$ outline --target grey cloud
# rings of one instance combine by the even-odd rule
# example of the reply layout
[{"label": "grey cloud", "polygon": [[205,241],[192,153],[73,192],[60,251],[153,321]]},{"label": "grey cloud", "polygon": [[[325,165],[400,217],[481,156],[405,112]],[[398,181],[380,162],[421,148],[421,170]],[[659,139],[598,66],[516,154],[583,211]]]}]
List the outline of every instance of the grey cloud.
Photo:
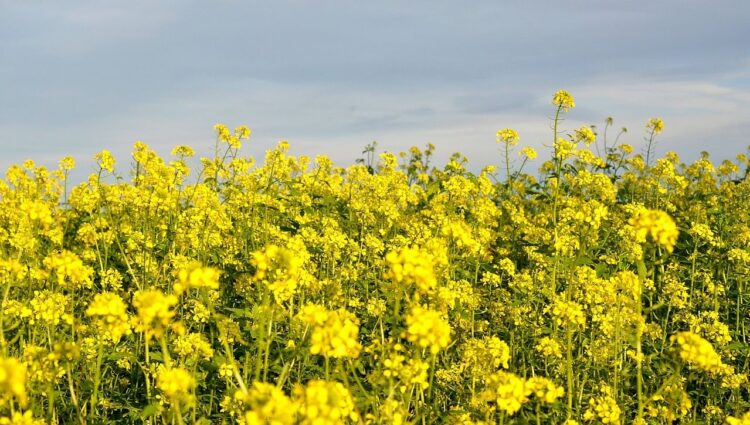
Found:
[{"label": "grey cloud", "polygon": [[[163,150],[179,142],[205,143],[214,121],[253,125],[256,144],[269,146],[282,137],[296,140],[306,152],[320,146],[323,151],[355,152],[370,139],[383,138],[399,143],[432,139],[446,146],[457,143],[479,157],[489,157],[495,127],[547,123],[550,96],[557,88],[571,88],[579,103],[569,122],[598,123],[608,115],[637,127],[650,115],[668,114],[689,124],[705,116],[706,132],[729,126],[718,116],[722,108],[734,108],[739,125],[749,122],[748,104],[725,102],[725,97],[748,92],[750,3],[740,0],[713,3],[689,0],[614,2],[590,1],[388,1],[373,3],[337,1],[162,1],[102,2],[87,0],[73,3],[38,1],[0,3],[0,130],[1,167],[25,157],[80,152],[86,156],[107,146],[126,154],[133,140],[143,138]],[[694,102],[659,84],[691,82],[686,89],[700,91],[696,81],[729,91],[697,92]],[[717,149],[733,149],[744,136],[727,129],[727,142]],[[635,91],[616,90],[639,80],[649,83]],[[544,140],[545,126],[533,135],[530,140]],[[462,130],[471,143],[450,142],[459,138]]]}]

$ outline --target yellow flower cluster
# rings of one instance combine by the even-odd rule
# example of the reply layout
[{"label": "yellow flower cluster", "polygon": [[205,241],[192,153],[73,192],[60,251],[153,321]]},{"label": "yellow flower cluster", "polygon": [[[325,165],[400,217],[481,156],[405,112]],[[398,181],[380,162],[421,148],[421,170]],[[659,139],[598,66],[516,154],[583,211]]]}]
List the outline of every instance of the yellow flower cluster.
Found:
[{"label": "yellow flower cluster", "polygon": [[71,286],[83,286],[90,287],[92,283],[93,268],[85,265],[80,257],[70,251],[64,250],[44,258],[44,265],[48,268],[53,270],[58,284],[63,288]]},{"label": "yellow flower cluster", "polygon": [[69,324],[73,321],[72,316],[66,313],[66,309],[69,301],[68,297],[60,293],[48,291],[34,291],[35,296],[30,303],[32,313],[32,323],[40,322],[50,326],[56,326],[63,321]]},{"label": "yellow flower cluster", "polygon": [[300,425],[336,425],[343,424],[348,420],[357,421],[359,417],[354,401],[348,389],[342,383],[317,380],[312,380],[303,387],[299,386],[294,389],[295,398],[299,405],[298,411],[301,416]]},{"label": "yellow flower cluster", "polygon": [[138,291],[134,294],[132,303],[137,311],[134,327],[136,331],[145,333],[147,338],[155,337],[160,338],[164,331],[176,313],[172,309],[178,302],[177,297],[173,295],[166,295],[158,290],[150,289],[148,290]]},{"label": "yellow flower cluster", "polygon": [[537,151],[534,148],[526,146],[527,147],[524,147],[519,151],[519,155],[523,155],[526,159],[531,160],[536,159],[538,155]]},{"label": "yellow flower cluster", "polygon": [[596,135],[593,130],[589,127],[582,127],[575,130],[575,139],[576,141],[585,143],[587,146],[590,145],[596,141]]},{"label": "yellow flower cluster", "polygon": [[514,146],[518,144],[519,139],[519,135],[517,131],[513,129],[509,128],[505,128],[497,131],[497,143],[505,143],[510,146]]},{"label": "yellow flower cluster", "polygon": [[179,367],[173,368],[163,367],[157,374],[156,387],[162,391],[169,400],[175,402],[188,399],[191,395],[192,390],[195,388],[196,382],[192,374],[187,370]]},{"label": "yellow flower cluster", "polygon": [[52,212],[47,204],[37,201],[26,200],[21,203],[20,209],[31,221],[40,223],[44,227],[46,227],[53,223]]},{"label": "yellow flower cluster", "polygon": [[407,247],[394,251],[388,252],[384,258],[388,267],[384,277],[391,280],[397,284],[415,285],[420,292],[425,293],[429,292],[436,286],[437,282],[433,268],[433,257],[425,251],[418,248],[412,248]]},{"label": "yellow flower cluster", "polygon": [[113,173],[116,162],[110,151],[106,150],[102,150],[102,151],[96,154],[94,158],[101,169],[110,173]]},{"label": "yellow flower cluster", "polygon": [[704,241],[710,245],[715,245],[716,243],[714,234],[709,225],[699,223],[693,223],[689,231],[689,233],[700,240]]},{"label": "yellow flower cluster", "polygon": [[175,352],[181,357],[190,359],[194,361],[200,359],[209,360],[214,356],[214,351],[210,343],[204,335],[200,333],[189,333],[177,337],[174,342]]},{"label": "yellow flower cluster", "polygon": [[555,158],[563,161],[569,158],[575,154],[576,150],[576,145],[574,142],[567,140],[563,138],[558,138],[554,145]]},{"label": "yellow flower cluster", "polygon": [[462,359],[465,364],[471,367],[480,373],[493,371],[500,367],[508,370],[511,353],[510,355],[510,348],[505,342],[494,336],[481,339],[471,339],[466,342],[463,347],[463,354]]},{"label": "yellow flower cluster", "polygon": [[531,377],[526,382],[526,386],[527,390],[543,403],[552,404],[556,402],[556,400],[564,395],[564,389],[560,386],[557,385],[552,381],[547,378],[541,377]]},{"label": "yellow flower cluster", "polygon": [[250,138],[251,130],[246,126],[239,126],[234,129],[234,132],[230,132],[229,128],[224,124],[216,124],[214,127],[218,138],[222,141],[226,143],[231,147],[237,149],[241,148],[241,140]]},{"label": "yellow flower cluster", "polygon": [[750,317],[745,312],[750,267],[750,185],[750,154],[714,165],[706,154],[686,165],[673,153],[651,159],[654,138],[664,127],[660,119],[648,121],[644,148],[620,142],[632,136],[608,119],[603,131],[592,125],[562,126],[562,117],[576,105],[570,93],[560,90],[553,99],[553,144],[537,172],[522,169],[538,154],[528,146],[511,158],[519,133],[508,127],[497,132],[504,167],[489,163],[478,172],[460,152],[436,165],[433,146],[386,153],[369,144],[358,162],[341,168],[328,157],[293,156],[286,140],[268,149],[259,161],[239,151],[251,129],[217,124],[213,150],[177,145],[166,159],[142,142],[134,143],[132,168],[124,171],[107,150],[98,153],[93,174],[75,184],[74,160],[67,156],[54,171],[29,160],[7,169],[0,185],[0,423],[108,423],[112,422],[282,424],[551,423],[743,423],[742,408],[750,402],[744,340]]},{"label": "yellow flower cluster", "polygon": [[13,283],[20,283],[27,275],[25,267],[18,261],[13,259],[0,259],[0,284],[6,285]]},{"label": "yellow flower cluster", "polygon": [[419,359],[408,359],[402,354],[398,354],[405,348],[398,344],[395,348],[399,353],[395,353],[384,359],[382,363],[384,367],[383,376],[393,379],[400,382],[398,388],[401,393],[405,393],[415,385],[424,390],[429,387],[428,376],[429,364]]},{"label": "yellow flower cluster", "polygon": [[293,401],[281,390],[275,386],[267,383],[259,382],[254,382],[252,386],[248,391],[248,395],[245,402],[250,408],[244,416],[245,425],[294,425],[297,407]]},{"label": "yellow flower cluster", "polygon": [[598,397],[592,397],[589,401],[589,406],[584,415],[584,420],[589,421],[596,421],[605,424],[620,424],[620,417],[622,412],[615,399],[609,395],[606,394]]},{"label": "yellow flower cluster", "polygon": [[543,356],[548,357],[561,358],[562,354],[561,347],[559,343],[553,339],[549,337],[542,337],[535,346],[535,350],[543,355]]},{"label": "yellow flower cluster", "polygon": [[351,313],[343,309],[331,311],[320,305],[309,304],[304,307],[297,317],[312,327],[312,333],[310,337],[310,352],[328,357],[338,358],[349,357],[355,358],[359,356],[361,349],[359,341],[359,320]]},{"label": "yellow flower cluster", "polygon": [[648,237],[657,244],[664,247],[668,252],[672,252],[679,236],[679,232],[676,224],[672,218],[665,212],[658,210],[639,209],[629,221],[629,225],[634,228],[636,239],[639,243],[645,243]]},{"label": "yellow flower cluster", "polygon": [[176,274],[177,279],[173,286],[173,290],[178,295],[191,288],[219,289],[219,278],[220,274],[218,270],[212,267],[204,267],[198,262],[192,262],[180,269]]},{"label": "yellow flower cluster", "polygon": [[304,259],[292,250],[287,248],[280,247],[276,245],[270,244],[262,250],[254,252],[250,263],[256,268],[254,279],[267,285],[272,292],[277,302],[283,302],[291,299],[300,284],[300,281]]},{"label": "yellow flower cluster", "polygon": [[679,357],[692,367],[706,372],[710,374],[724,374],[731,373],[731,367],[724,364],[721,358],[710,343],[695,333],[689,332],[680,332],[670,337],[670,341],[677,344],[678,348]]},{"label": "yellow flower cluster", "polygon": [[653,134],[659,134],[663,131],[664,125],[664,121],[660,118],[652,118],[654,117],[650,118],[646,125],[646,127],[648,130],[653,132]]},{"label": "yellow flower cluster", "polygon": [[27,372],[25,366],[15,358],[0,358],[0,401],[4,404],[13,399],[17,400],[21,406],[26,406],[28,399],[26,389]]},{"label": "yellow flower cluster", "polygon": [[564,389],[545,377],[532,377],[527,380],[508,372],[500,371],[488,375],[485,379],[485,389],[480,396],[485,400],[496,403],[497,408],[509,415],[513,415],[520,410],[523,405],[529,401],[529,397],[533,395],[543,404],[554,404],[556,400],[564,395]]},{"label": "yellow flower cluster", "polygon": [[498,408],[507,414],[512,415],[521,409],[522,405],[528,401],[528,397],[532,391],[526,386],[525,380],[511,373],[505,372],[497,372],[488,376],[485,383],[490,392],[492,398],[496,403]]},{"label": "yellow flower cluster", "polygon": [[94,317],[97,325],[104,333],[105,338],[115,343],[119,342],[123,335],[131,334],[130,320],[127,313],[127,306],[120,296],[115,293],[107,292],[103,292],[95,295],[93,300],[85,312],[87,316]]},{"label": "yellow flower cluster", "polygon": [[24,347],[22,355],[20,359],[26,368],[28,380],[31,384],[40,384],[47,385],[55,383],[61,377],[65,374],[65,370],[60,366],[59,362],[60,358],[49,350],[40,346],[28,344]]},{"label": "yellow flower cluster", "polygon": [[407,323],[407,339],[412,342],[423,348],[429,348],[431,353],[435,354],[449,345],[451,338],[451,329],[450,325],[442,316],[439,312],[427,309],[421,306],[415,306],[411,310],[406,319]]},{"label": "yellow flower cluster", "polygon": [[12,413],[9,417],[0,417],[0,425],[44,425],[47,423],[41,419],[34,419],[32,411],[27,411],[25,412],[16,412]]},{"label": "yellow flower cluster", "polygon": [[556,106],[563,111],[567,112],[571,108],[575,108],[575,102],[573,97],[570,93],[563,89],[557,91],[554,95],[552,100],[552,104]]},{"label": "yellow flower cluster", "polygon": [[734,417],[729,415],[726,419],[726,423],[729,425],[750,425],[750,412],[747,412],[739,418]]},{"label": "yellow flower cluster", "polygon": [[75,160],[73,157],[67,156],[62,158],[59,162],[59,166],[61,170],[65,171],[69,171],[75,168]]},{"label": "yellow flower cluster", "polygon": [[586,322],[586,318],[582,306],[578,303],[574,301],[569,301],[558,297],[548,309],[558,326],[585,326]]},{"label": "yellow flower cluster", "polygon": [[644,411],[649,417],[672,423],[683,418],[690,413],[693,406],[692,402],[685,390],[677,383],[664,386],[659,393],[652,395]]}]

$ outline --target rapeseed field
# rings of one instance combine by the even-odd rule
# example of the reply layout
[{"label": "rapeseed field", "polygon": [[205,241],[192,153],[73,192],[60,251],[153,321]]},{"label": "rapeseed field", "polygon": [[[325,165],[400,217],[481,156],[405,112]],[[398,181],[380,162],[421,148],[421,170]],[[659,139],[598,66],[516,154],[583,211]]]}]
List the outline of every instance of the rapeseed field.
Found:
[{"label": "rapeseed field", "polygon": [[161,158],[144,143],[136,142],[131,159],[114,158],[107,150],[95,155],[99,170],[79,185],[68,180],[76,161],[68,156],[52,171],[29,161],[9,169],[0,183],[0,424],[113,423],[186,424],[683,424],[750,424],[749,364],[750,294],[750,157],[713,164],[707,155],[687,165],[673,152],[657,159],[653,152],[665,124],[657,117],[646,122],[644,147],[621,143],[610,118],[601,132],[589,127],[562,131],[563,118],[574,112],[574,96],[561,89],[551,100],[552,126],[546,161],[535,171],[527,163],[538,156],[511,127],[497,131],[498,164],[472,173],[460,153],[440,167],[430,164],[435,147],[413,148],[399,155],[366,149],[366,158],[343,169],[326,157],[293,156],[283,140],[258,162],[241,154],[251,129],[217,124],[214,156],[195,161],[192,147],[176,146],[170,158]]}]

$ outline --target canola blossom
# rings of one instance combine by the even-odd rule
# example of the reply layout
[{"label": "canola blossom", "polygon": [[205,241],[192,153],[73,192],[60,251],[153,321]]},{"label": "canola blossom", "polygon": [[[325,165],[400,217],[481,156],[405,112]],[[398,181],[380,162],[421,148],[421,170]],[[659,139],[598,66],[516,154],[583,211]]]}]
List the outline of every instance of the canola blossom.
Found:
[{"label": "canola blossom", "polygon": [[29,160],[9,168],[0,183],[0,424],[134,423],[163,424],[466,424],[750,424],[748,383],[750,272],[750,154],[714,164],[706,154],[686,165],[673,151],[655,159],[652,150],[666,126],[654,117],[641,127],[647,146],[625,143],[625,128],[614,141],[591,125],[567,129],[563,117],[575,114],[573,94],[561,89],[551,99],[552,133],[546,152],[522,145],[525,138],[510,127],[489,135],[488,144],[499,150],[496,163],[478,171],[459,153],[436,165],[433,145],[393,153],[368,145],[361,160],[343,167],[325,156],[294,155],[292,145],[284,140],[257,159],[244,154],[253,132],[246,126],[215,125],[216,138],[205,146],[176,145],[166,159],[138,140],[130,158],[117,158],[107,149],[93,155],[96,171],[81,183],[69,180],[80,158],[64,157],[53,170]]}]

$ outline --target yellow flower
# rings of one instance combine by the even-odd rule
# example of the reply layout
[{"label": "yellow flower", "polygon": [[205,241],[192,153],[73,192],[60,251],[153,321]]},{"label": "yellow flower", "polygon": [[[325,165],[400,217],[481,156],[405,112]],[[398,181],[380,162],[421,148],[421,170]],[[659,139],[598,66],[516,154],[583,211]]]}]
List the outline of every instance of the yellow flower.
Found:
[{"label": "yellow flower", "polygon": [[398,284],[414,284],[420,292],[426,293],[433,289],[437,283],[433,269],[433,257],[429,253],[418,248],[410,248],[406,247],[386,254],[385,259],[388,268],[384,277]]},{"label": "yellow flower", "polygon": [[646,125],[646,128],[655,134],[660,134],[662,131],[664,127],[664,123],[662,119],[660,118],[650,118]]},{"label": "yellow flower", "polygon": [[729,425],[750,425],[750,412],[746,412],[741,418],[737,418],[730,416],[726,418],[726,423]]},{"label": "yellow flower", "polygon": [[295,397],[299,404],[299,411],[302,420],[299,425],[333,425],[344,424],[349,420],[356,421],[359,417],[355,409],[354,400],[345,386],[338,382],[331,382],[319,380],[312,380],[304,387],[299,386],[294,389]]},{"label": "yellow flower", "polygon": [[208,308],[202,303],[196,300],[191,300],[187,302],[188,314],[188,319],[197,324],[206,324],[211,316],[211,313]]},{"label": "yellow flower", "polygon": [[527,159],[532,160],[538,157],[537,153],[535,149],[531,147],[523,147],[519,153],[519,154],[525,156]]},{"label": "yellow flower", "polygon": [[522,405],[528,401],[528,397],[531,393],[530,389],[526,384],[525,380],[512,373],[500,371],[487,376],[486,383],[487,388],[484,393],[485,398],[496,402],[498,408],[511,416],[521,409]]},{"label": "yellow flower", "polygon": [[135,321],[135,330],[138,332],[144,332],[149,339],[152,336],[160,337],[163,333],[164,329],[168,326],[175,313],[171,308],[177,304],[177,297],[173,295],[165,295],[160,290],[151,289],[149,290],[137,291],[134,295],[132,304],[136,309],[138,314]]},{"label": "yellow flower", "polygon": [[92,284],[93,269],[85,265],[82,259],[78,255],[66,250],[51,254],[43,260],[44,265],[54,271],[54,275],[58,284],[63,288],[72,285],[90,287]]},{"label": "yellow flower", "polygon": [[235,135],[238,139],[249,139],[251,135],[251,131],[250,128],[244,125],[243,125],[236,127],[234,131]]},{"label": "yellow flower", "polygon": [[21,406],[26,406],[27,402],[26,384],[27,376],[26,367],[18,360],[14,358],[0,358],[0,399],[4,402],[12,398],[17,399]]},{"label": "yellow flower", "polygon": [[303,271],[304,257],[294,250],[270,244],[263,249],[253,252],[250,262],[256,269],[253,279],[266,284],[272,292],[277,303],[290,300],[296,292],[299,285]]},{"label": "yellow flower", "polygon": [[562,111],[567,112],[570,108],[574,108],[575,104],[573,96],[568,92],[564,90],[558,90],[553,97],[552,104],[556,106],[562,110]]},{"label": "yellow flower", "polygon": [[531,377],[526,382],[527,389],[543,403],[549,404],[553,404],[556,400],[564,395],[564,389],[545,377]]},{"label": "yellow flower", "polygon": [[748,382],[748,378],[747,374],[740,373],[738,374],[734,373],[734,374],[727,375],[722,378],[721,387],[724,388],[735,389],[739,389],[740,387]]},{"label": "yellow flower", "polygon": [[113,173],[116,162],[114,158],[111,153],[107,150],[103,150],[96,154],[94,158],[101,169],[111,173]]},{"label": "yellow flower", "polygon": [[182,368],[168,368],[164,367],[158,371],[156,386],[172,401],[183,399],[189,396],[191,392],[195,387],[196,383],[195,378],[186,370]]},{"label": "yellow flower", "polygon": [[116,290],[120,290],[122,287],[123,278],[119,271],[115,269],[108,269],[100,273],[101,285],[105,288]]},{"label": "yellow flower", "polygon": [[511,128],[505,128],[497,131],[497,143],[505,143],[510,146],[514,146],[518,144],[519,139],[519,135],[517,131]]},{"label": "yellow flower", "polygon": [[52,212],[46,202],[26,200],[21,203],[20,209],[30,221],[40,223],[43,227],[47,227],[53,223]]},{"label": "yellow flower", "polygon": [[214,129],[217,133],[217,137],[222,140],[227,141],[231,138],[231,134],[229,129],[226,125],[221,123],[218,123],[214,125]]},{"label": "yellow flower", "polygon": [[648,237],[656,243],[664,247],[668,252],[672,252],[679,236],[679,232],[676,224],[672,218],[665,212],[658,210],[652,210],[640,208],[629,221],[629,225],[633,227],[636,235],[636,242],[641,243],[645,243]]},{"label": "yellow flower", "polygon": [[0,417],[0,425],[44,425],[45,421],[41,419],[34,419],[32,411],[27,411],[22,413],[20,412],[15,412],[9,417]]},{"label": "yellow flower", "polygon": [[66,156],[59,161],[59,166],[61,170],[65,171],[69,171],[75,168],[75,159],[69,156]]},{"label": "yellow flower", "polygon": [[194,149],[189,146],[183,145],[179,145],[172,149],[171,154],[175,156],[191,157],[195,155]]},{"label": "yellow flower", "polygon": [[493,372],[501,366],[508,370],[510,358],[510,348],[505,342],[494,336],[481,339],[471,338],[462,347],[463,354],[462,361],[465,365],[472,367],[472,371],[479,373]]},{"label": "yellow flower", "polygon": [[680,332],[670,337],[670,341],[678,345],[679,353],[680,358],[694,368],[705,371],[710,374],[727,374],[732,372],[730,366],[725,365],[710,343],[698,335],[691,332]]},{"label": "yellow flower", "polygon": [[596,135],[590,127],[585,126],[575,130],[575,141],[586,143],[584,144],[589,145],[596,140]]},{"label": "yellow flower", "polygon": [[179,337],[174,340],[175,353],[181,357],[187,358],[193,361],[202,358],[205,360],[210,360],[213,356],[214,351],[205,335],[198,333],[190,333]]},{"label": "yellow flower", "polygon": [[615,399],[608,395],[603,395],[603,396],[591,398],[589,401],[589,406],[584,415],[584,420],[589,421],[598,421],[604,424],[619,424],[619,420],[621,413],[621,409],[617,404]]},{"label": "yellow flower", "polygon": [[33,313],[33,319],[32,323],[38,321],[47,325],[56,326],[62,321],[71,322],[72,317],[65,313],[69,300],[65,295],[59,293],[48,291],[34,291],[35,297],[30,301],[31,309]]},{"label": "yellow flower", "polygon": [[539,341],[535,347],[535,350],[540,353],[546,357],[551,357],[562,358],[561,346],[558,342],[553,339],[549,337],[542,337]]},{"label": "yellow flower", "polygon": [[271,384],[256,381],[249,390],[245,403],[250,406],[250,410],[245,414],[245,421],[246,425],[290,425],[295,424],[295,419],[297,406],[282,390]]},{"label": "yellow flower", "polygon": [[234,375],[234,366],[230,363],[224,363],[220,365],[219,370],[219,376],[231,380],[231,379]]},{"label": "yellow flower", "polygon": [[13,282],[15,283],[21,281],[26,277],[27,273],[25,265],[14,259],[0,259],[0,284],[5,285]]},{"label": "yellow flower", "polygon": [[225,124],[217,124],[214,126],[218,139],[228,144],[230,147],[238,149],[241,147],[241,140],[249,138],[251,133],[250,129],[246,126],[240,126],[236,127],[233,134]]},{"label": "yellow flower", "polygon": [[576,151],[576,147],[575,143],[570,141],[563,138],[558,138],[554,146],[555,157],[561,160],[569,159]]},{"label": "yellow flower", "polygon": [[451,328],[448,322],[443,318],[439,312],[427,309],[420,306],[412,307],[410,314],[407,315],[407,339],[412,342],[423,348],[429,348],[433,355],[449,345],[450,339]]},{"label": "yellow flower", "polygon": [[106,332],[106,337],[115,343],[119,342],[122,336],[130,334],[131,330],[125,302],[116,293],[106,292],[104,293],[96,294],[94,298],[85,313],[88,316],[94,316],[97,320],[97,325]]},{"label": "yellow flower", "polygon": [[[472,229],[463,222],[455,221],[451,221],[443,226],[441,230],[441,234],[450,238],[455,243],[458,248],[464,249],[469,252],[474,252],[479,249],[480,246],[473,236],[471,230]],[[431,286],[425,286],[425,288],[431,288]],[[421,292],[426,292],[426,289]]]},{"label": "yellow flower", "polygon": [[177,272],[177,281],[173,286],[174,291],[178,295],[191,288],[196,288],[219,289],[219,270],[211,267],[204,267],[198,262],[191,262]]},{"label": "yellow flower", "polygon": [[547,309],[555,320],[558,326],[572,325],[573,326],[585,326],[586,322],[586,318],[581,305],[573,301],[568,301],[562,298],[558,298]]},{"label": "yellow flower", "polygon": [[353,314],[344,309],[329,311],[320,305],[309,304],[302,309],[298,316],[301,320],[312,326],[313,330],[310,338],[311,342],[310,353],[315,354],[320,354],[324,356],[337,358],[348,357],[356,358],[360,355],[361,346],[358,340],[359,328],[359,321]]}]

